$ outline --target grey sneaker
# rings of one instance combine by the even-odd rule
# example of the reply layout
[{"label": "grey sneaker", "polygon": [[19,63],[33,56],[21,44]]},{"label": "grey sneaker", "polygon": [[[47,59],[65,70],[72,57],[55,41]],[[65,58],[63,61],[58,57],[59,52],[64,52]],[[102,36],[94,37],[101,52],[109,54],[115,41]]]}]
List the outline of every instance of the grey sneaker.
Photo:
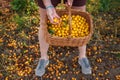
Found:
[{"label": "grey sneaker", "polygon": [[87,74],[91,74],[92,73],[91,68],[91,67],[87,58],[81,58],[83,59],[79,59],[78,62],[80,65],[82,69],[82,73]]},{"label": "grey sneaker", "polygon": [[37,66],[35,70],[35,74],[36,76],[40,76],[44,75],[46,66],[49,64],[49,60],[41,59],[40,59]]}]

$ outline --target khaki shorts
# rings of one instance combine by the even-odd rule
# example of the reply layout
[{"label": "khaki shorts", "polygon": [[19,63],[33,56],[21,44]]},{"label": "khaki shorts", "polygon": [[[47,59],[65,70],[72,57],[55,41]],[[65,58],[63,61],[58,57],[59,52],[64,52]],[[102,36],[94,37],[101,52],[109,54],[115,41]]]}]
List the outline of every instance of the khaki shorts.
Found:
[{"label": "khaki shorts", "polygon": [[[76,6],[77,7],[82,6],[86,4],[86,0],[73,0],[73,5],[71,6]],[[39,7],[46,9],[45,8],[45,7],[42,0],[37,0]],[[61,2],[61,0],[51,0],[52,3],[54,7],[58,6],[56,5]],[[67,0],[64,0],[64,2],[67,2]]]}]

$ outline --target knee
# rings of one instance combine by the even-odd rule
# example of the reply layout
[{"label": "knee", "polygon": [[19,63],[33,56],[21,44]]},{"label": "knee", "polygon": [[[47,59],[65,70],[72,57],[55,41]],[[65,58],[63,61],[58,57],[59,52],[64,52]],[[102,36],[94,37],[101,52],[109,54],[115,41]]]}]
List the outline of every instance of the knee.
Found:
[{"label": "knee", "polygon": [[39,29],[38,34],[43,34],[44,32],[45,30],[46,32],[47,27],[46,29],[47,25],[46,23],[40,23],[40,25]]}]

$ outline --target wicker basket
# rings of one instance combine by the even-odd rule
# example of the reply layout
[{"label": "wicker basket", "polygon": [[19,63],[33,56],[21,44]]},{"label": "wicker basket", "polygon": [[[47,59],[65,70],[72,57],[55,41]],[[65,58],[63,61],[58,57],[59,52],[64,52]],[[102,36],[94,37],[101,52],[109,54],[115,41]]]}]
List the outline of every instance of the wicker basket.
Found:
[{"label": "wicker basket", "polygon": [[[86,12],[82,12],[77,10],[71,9],[71,15],[74,14],[75,15],[79,15],[85,18],[88,24],[89,24],[90,32],[88,35],[88,36],[76,38],[73,38],[68,36],[67,38],[61,37],[53,36],[50,34],[49,33],[47,29],[47,28],[46,26],[44,30],[46,31],[44,31],[45,33],[45,38],[47,42],[51,45],[60,46],[69,46],[73,47],[82,46],[88,43],[92,35],[93,31],[93,27],[92,20],[90,16],[91,15]],[[64,14],[68,14],[67,15],[70,13],[66,10],[57,10],[58,15],[61,16]]]}]

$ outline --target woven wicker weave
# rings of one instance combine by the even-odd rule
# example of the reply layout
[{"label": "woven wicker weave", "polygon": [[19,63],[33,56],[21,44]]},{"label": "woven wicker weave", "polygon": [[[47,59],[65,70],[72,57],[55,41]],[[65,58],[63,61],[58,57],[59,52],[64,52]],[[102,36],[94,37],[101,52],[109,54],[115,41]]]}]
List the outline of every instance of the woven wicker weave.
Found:
[{"label": "woven wicker weave", "polygon": [[[61,37],[53,36],[50,34],[49,33],[46,26],[45,28],[44,30],[46,31],[44,31],[45,33],[45,38],[47,42],[51,45],[62,46],[70,46],[74,47],[78,46],[82,46],[88,43],[92,35],[93,31],[93,27],[92,20],[90,16],[91,15],[86,12],[83,12],[76,10],[71,9],[71,15],[75,14],[73,15],[79,15],[85,18],[88,24],[89,24],[90,32],[88,36],[76,38],[68,37],[67,38]],[[58,15],[61,16],[65,14],[67,14],[67,16],[69,12],[66,10],[57,10]]]}]

